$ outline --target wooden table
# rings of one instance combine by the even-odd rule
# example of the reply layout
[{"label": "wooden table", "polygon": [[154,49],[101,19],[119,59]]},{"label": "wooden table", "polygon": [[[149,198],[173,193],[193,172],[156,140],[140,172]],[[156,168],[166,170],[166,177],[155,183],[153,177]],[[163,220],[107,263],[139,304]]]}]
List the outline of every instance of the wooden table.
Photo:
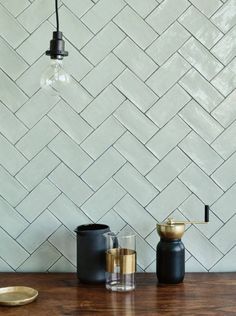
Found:
[{"label": "wooden table", "polygon": [[17,307],[0,307],[0,316],[25,316],[88,315],[125,315],[129,316],[136,315],[140,315],[144,316],[149,315],[215,315],[236,315],[236,273],[201,273],[187,274],[184,283],[176,285],[158,285],[156,279],[155,274],[137,274],[137,288],[134,292],[120,293],[110,292],[105,289],[103,285],[85,285],[79,284],[75,274],[47,274],[39,273],[35,274],[9,273],[0,273],[0,282],[1,286],[21,285],[33,287],[39,291],[39,295],[36,301],[28,305]]}]

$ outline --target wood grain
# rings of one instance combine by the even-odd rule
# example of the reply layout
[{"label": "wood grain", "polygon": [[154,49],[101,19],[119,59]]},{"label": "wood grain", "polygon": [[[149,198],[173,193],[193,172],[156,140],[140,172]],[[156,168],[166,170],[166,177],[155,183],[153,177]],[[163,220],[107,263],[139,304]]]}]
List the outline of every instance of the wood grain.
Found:
[{"label": "wood grain", "polygon": [[19,307],[0,307],[0,315],[9,316],[23,316],[90,315],[112,315],[116,316],[121,315],[129,316],[138,315],[174,315],[215,315],[236,315],[236,273],[197,273],[187,274],[184,283],[176,285],[161,285],[157,283],[155,274],[137,274],[137,290],[127,293],[112,293],[106,290],[103,285],[85,285],[79,284],[75,274],[48,274],[38,273],[34,274],[12,273],[0,273],[0,283],[2,287],[7,286],[23,285],[35,288],[39,291],[39,296],[37,300],[31,304]]}]

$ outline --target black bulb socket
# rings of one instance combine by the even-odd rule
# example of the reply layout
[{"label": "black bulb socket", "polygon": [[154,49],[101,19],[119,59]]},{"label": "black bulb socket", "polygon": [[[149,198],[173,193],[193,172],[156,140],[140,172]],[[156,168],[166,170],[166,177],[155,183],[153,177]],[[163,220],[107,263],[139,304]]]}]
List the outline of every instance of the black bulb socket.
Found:
[{"label": "black bulb socket", "polygon": [[68,56],[68,52],[66,51],[65,50],[65,43],[63,39],[63,33],[59,31],[54,31],[52,40],[50,42],[50,50],[48,50],[45,52],[47,56],[50,56],[52,60],[53,59],[57,59],[62,60],[64,56],[65,57]]}]

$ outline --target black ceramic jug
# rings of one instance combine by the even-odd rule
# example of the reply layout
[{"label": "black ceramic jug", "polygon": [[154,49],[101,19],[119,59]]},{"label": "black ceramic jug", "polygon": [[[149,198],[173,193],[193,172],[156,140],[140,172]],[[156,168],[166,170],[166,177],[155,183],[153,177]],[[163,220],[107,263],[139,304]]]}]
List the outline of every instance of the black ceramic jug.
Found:
[{"label": "black ceramic jug", "polygon": [[77,227],[75,231],[77,234],[77,275],[81,283],[100,283],[105,282],[105,274],[106,264],[105,260],[106,244],[106,238],[102,235],[110,231],[109,225],[101,224],[90,224],[86,225],[82,225]]}]

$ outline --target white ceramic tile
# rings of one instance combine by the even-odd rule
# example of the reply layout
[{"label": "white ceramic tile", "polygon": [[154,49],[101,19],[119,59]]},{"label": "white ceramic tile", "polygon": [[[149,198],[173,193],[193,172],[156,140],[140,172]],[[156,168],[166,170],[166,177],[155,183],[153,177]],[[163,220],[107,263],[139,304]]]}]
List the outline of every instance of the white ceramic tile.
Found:
[{"label": "white ceramic tile", "polygon": [[43,56],[39,59],[19,77],[16,81],[17,85],[29,96],[32,97],[35,92],[40,89],[40,82],[39,78],[40,78],[45,68],[49,66],[50,62],[47,56]]},{"label": "white ceramic tile", "polygon": [[26,39],[17,49],[17,53],[31,65],[44,53],[47,48],[49,48],[49,43],[52,37],[52,33],[54,29],[52,25],[46,21],[37,28],[31,35],[31,36]]},{"label": "white ceramic tile", "polygon": [[180,23],[192,33],[194,37],[195,37],[205,46],[209,49],[223,36],[222,32],[220,32],[218,28],[212,23],[201,13],[193,6],[192,6],[188,8],[188,9],[179,19]]},{"label": "white ceramic tile", "polygon": [[156,71],[147,81],[147,85],[156,92],[158,96],[161,96],[175,84],[190,68],[190,66],[180,55],[176,54],[174,54],[171,58]]},{"label": "white ceramic tile", "polygon": [[53,106],[59,101],[58,97],[47,94],[42,90],[40,90],[30,99],[16,112],[16,116],[29,128],[32,128],[46,113],[50,111]]},{"label": "white ceramic tile", "polygon": [[156,250],[157,245],[160,240],[160,238],[157,232],[157,231],[156,227],[146,238],[145,241],[149,243],[152,247],[152,248]]},{"label": "white ceramic tile", "polygon": [[211,113],[214,118],[218,121],[221,122],[219,123],[225,127],[228,127],[236,118],[236,109],[234,106],[234,105],[236,98],[236,91],[234,90],[231,94],[227,96],[223,102]]},{"label": "white ceramic tile", "polygon": [[24,103],[27,101],[27,97],[11,79],[0,69],[0,86],[2,87],[0,90],[0,100],[13,112],[17,111],[22,105]]},{"label": "white ceramic tile", "polygon": [[158,131],[158,127],[148,118],[140,111],[128,100],[126,100],[119,108],[114,114],[117,119],[133,134],[142,142],[145,143]]},{"label": "white ceramic tile", "polygon": [[127,195],[121,199],[114,207],[114,210],[134,229],[139,232],[140,235],[144,238],[154,229],[156,225],[156,221],[155,220],[137,201],[129,195]]},{"label": "white ceramic tile", "polygon": [[[236,35],[236,27],[234,27],[219,41],[216,44],[212,49],[211,51],[225,66],[229,62],[235,57],[236,51],[236,44],[234,40],[234,39]],[[227,48],[227,49],[224,48],[228,47]]]},{"label": "white ceramic tile", "polygon": [[35,272],[39,271],[46,272],[49,267],[56,261],[60,258],[61,254],[49,243],[45,242],[16,270],[19,272]]},{"label": "white ceramic tile", "polygon": [[234,184],[230,189],[226,191],[227,192],[211,206],[211,208],[217,216],[219,216],[221,220],[222,220],[225,222],[229,220],[236,212],[235,211],[235,204],[236,188],[236,184]]},{"label": "white ceramic tile", "polygon": [[118,171],[126,161],[119,153],[119,152],[112,147],[111,147],[102,155],[83,173],[81,177],[93,190],[96,190],[100,188],[114,173]]},{"label": "white ceramic tile", "polygon": [[[63,31],[64,36],[71,42],[75,45],[76,48],[80,49],[92,38],[93,34],[71,11],[64,6],[63,6],[59,9],[60,19],[60,26]],[[50,22],[54,24],[55,26],[55,17],[54,15],[50,18]]]},{"label": "white ceramic tile", "polygon": [[2,229],[0,229],[0,237],[2,242],[0,244],[0,248],[1,256],[3,260],[7,261],[10,266],[15,269],[21,264],[29,257],[29,253],[24,249]]},{"label": "white ceramic tile", "polygon": [[147,146],[154,154],[159,159],[161,159],[179,143],[190,131],[190,129],[188,125],[180,118],[176,116],[169,122],[157,133],[151,139],[147,144]]},{"label": "white ceramic tile", "polygon": [[28,161],[5,137],[0,134],[0,149],[1,147],[0,154],[0,163],[11,175],[15,175]]},{"label": "white ceramic tile", "polygon": [[8,233],[11,237],[15,238],[25,230],[29,224],[21,215],[2,198],[0,198],[0,209],[1,225],[0,225],[4,230],[8,232]]},{"label": "white ceramic tile", "polygon": [[125,35],[115,24],[111,22],[107,25],[98,33],[92,39],[81,51],[81,52],[91,63],[95,65],[101,61],[108,54],[124,39]]},{"label": "white ceramic tile", "polygon": [[96,159],[108,148],[123,134],[125,130],[123,126],[114,118],[111,116],[90,135],[81,145],[82,148],[94,159]]},{"label": "white ceramic tile", "polygon": [[211,143],[223,130],[222,126],[212,117],[198,104],[193,100],[189,102],[189,104],[180,112],[180,116],[186,121],[188,125],[190,125],[193,130],[197,132],[207,143]]},{"label": "white ceramic tile", "polygon": [[162,221],[182,203],[190,194],[191,193],[189,189],[182,183],[177,179],[176,179],[166,187],[146,208],[151,215],[160,222]]},{"label": "white ceramic tile", "polygon": [[55,184],[61,191],[78,206],[79,206],[87,200],[92,194],[93,193],[91,189],[79,178],[67,167],[63,164],[62,164],[56,168],[49,176],[49,180]]},{"label": "white ceramic tile", "polygon": [[189,166],[179,175],[179,179],[194,193],[201,199],[203,203],[211,205],[213,203],[223,194],[223,192],[220,187],[215,184],[210,177],[207,176],[198,166],[193,163]]},{"label": "white ceramic tile", "polygon": [[201,264],[193,257],[190,258],[190,259],[186,261],[185,266],[185,270],[187,273],[191,271],[192,272],[207,272],[207,269]]},{"label": "white ceramic tile", "polygon": [[194,69],[191,69],[180,81],[180,85],[200,104],[209,112],[213,110],[222,100],[223,102],[223,97],[211,84]]},{"label": "white ceramic tile", "polygon": [[198,258],[199,262],[207,269],[210,269],[222,256],[221,252],[203,235],[194,227],[193,226],[188,230],[187,230],[183,237],[183,241],[187,249],[193,256]]},{"label": "white ceramic tile", "polygon": [[61,194],[48,208],[52,214],[64,224],[67,228],[73,232],[77,226],[90,223],[90,219],[69,199],[63,194]]},{"label": "white ceramic tile", "polygon": [[[68,41],[66,41],[66,50],[68,50],[69,54],[69,58],[65,58],[63,61],[63,64],[66,71],[71,75],[78,81],[80,81],[88,72],[92,70],[93,66],[92,65],[81,53],[81,52]],[[66,89],[66,91],[71,91],[69,90],[71,89]],[[77,98],[78,97],[82,97],[78,95],[79,94],[77,94]],[[79,65],[79,67],[78,67],[74,65]],[[78,106],[77,104],[78,108],[80,108],[79,104]],[[83,99],[81,98],[81,102]]]},{"label": "white ceramic tile", "polygon": [[126,69],[114,82],[114,85],[133,103],[142,111],[144,112],[150,108],[158,98],[154,92],[144,83],[136,76],[130,70]]},{"label": "white ceramic tile", "polygon": [[92,100],[92,96],[75,80],[72,77],[69,86],[61,92],[61,97],[78,113],[82,111]]},{"label": "white ceramic tile", "polygon": [[2,259],[0,257],[0,270],[3,272],[14,272],[14,269]]},{"label": "white ceramic tile", "polygon": [[147,112],[147,116],[153,121],[160,127],[162,127],[173,117],[191,100],[191,97],[178,85],[176,85],[172,88],[155,103]]},{"label": "white ceramic tile", "polygon": [[191,161],[190,160],[180,149],[176,148],[175,148],[163,159],[148,173],[147,178],[157,189],[161,191],[173,180],[177,177],[179,173],[180,173],[189,165]]},{"label": "white ceramic tile", "polygon": [[[235,152],[236,148],[236,145],[234,141],[230,141],[235,137],[236,127],[236,122],[234,122],[224,131],[219,135],[219,136],[211,145],[222,157],[226,159]],[[225,145],[226,143],[227,145],[227,146]]]},{"label": "white ceramic tile", "polygon": [[[184,216],[190,221],[198,221],[203,222],[204,220],[204,205],[196,196],[192,194],[188,199],[184,201],[182,205],[178,208]],[[210,219],[208,223],[195,225],[208,239],[218,230],[222,227],[223,223],[212,211],[210,208],[209,220]]]},{"label": "white ceramic tile", "polygon": [[150,12],[154,10],[154,8],[159,4],[154,0],[146,0],[145,2],[142,0],[126,0],[127,3],[143,18],[145,18]]},{"label": "white ceramic tile", "polygon": [[28,37],[28,33],[12,15],[5,9],[1,6],[0,7],[0,34],[14,49],[19,45]]},{"label": "white ceramic tile", "polygon": [[51,120],[46,117],[45,117],[38,123],[22,138],[17,142],[16,147],[19,151],[25,155],[29,160],[31,159],[41,151],[59,132],[58,128]]},{"label": "white ceramic tile", "polygon": [[15,207],[27,194],[28,193],[26,189],[13,177],[1,166],[0,167],[0,174],[1,178],[0,187],[0,193],[3,198],[7,200],[11,205]]},{"label": "white ceramic tile", "polygon": [[62,132],[58,135],[52,140],[48,146],[53,153],[58,157],[70,168],[78,175],[82,174],[92,163],[93,161],[73,140],[64,133]]},{"label": "white ceramic tile", "polygon": [[217,151],[215,151],[199,136],[196,133],[192,132],[179,144],[179,146],[203,171],[204,171],[209,175],[213,173],[216,169],[218,167],[222,164],[224,160],[218,155]]},{"label": "white ceramic tile", "polygon": [[14,116],[10,110],[8,110],[0,101],[0,130],[1,132],[7,139],[13,143],[15,143],[27,132],[27,128]]},{"label": "white ceramic tile", "polygon": [[192,37],[180,48],[179,53],[196,69],[208,80],[211,80],[223,67],[223,66],[205,47],[198,41]]},{"label": "white ceramic tile", "polygon": [[221,30],[225,33],[233,26],[236,24],[236,4],[235,0],[228,0],[214,15],[211,19],[214,24]]},{"label": "white ceramic tile", "polygon": [[113,5],[110,5],[110,0],[99,0],[92,8],[92,9],[87,12],[81,19],[83,23],[95,33],[96,33],[104,27],[125,5],[125,2],[122,0],[118,0],[113,3]]},{"label": "white ceramic tile", "polygon": [[131,133],[127,132],[115,143],[114,147],[136,168],[140,173],[144,175],[150,171],[158,162],[157,158],[149,151],[148,151],[146,147],[134,137]]},{"label": "white ceramic tile", "polygon": [[217,11],[217,12],[221,10],[217,10],[222,6],[222,2],[219,0],[203,1],[205,0],[190,0],[193,5],[197,8],[205,15],[209,18]]},{"label": "white ceramic tile", "polygon": [[81,116],[94,128],[96,128],[108,117],[113,113],[116,109],[125,99],[125,97],[112,85],[110,85],[104,90],[81,112]]},{"label": "white ceramic tile", "polygon": [[133,72],[142,80],[146,80],[158,67],[154,62],[141,48],[133,42],[130,38],[126,37],[116,48],[114,51],[115,55],[124,63],[126,64],[129,69]]},{"label": "white ceramic tile", "polygon": [[61,273],[70,272],[75,273],[76,271],[76,269],[75,265],[74,265],[63,256],[61,256],[61,258],[57,261],[50,267],[49,272]]},{"label": "white ceramic tile", "polygon": [[[235,245],[236,241],[235,227],[236,221],[236,215],[234,215],[234,217],[229,221],[211,238],[211,243],[212,241],[215,245],[221,252],[226,253]],[[226,237],[227,235],[227,239]]]},{"label": "white ceramic tile", "polygon": [[58,158],[50,151],[46,148],[45,148],[26,165],[16,176],[17,180],[23,184],[28,190],[31,190],[43,180],[60,162]]},{"label": "white ceramic tile", "polygon": [[147,21],[160,35],[162,33],[187,9],[190,4],[187,0],[180,0],[177,2],[174,0],[167,0],[162,3],[148,16]]},{"label": "white ceramic tile", "polygon": [[156,247],[158,243],[160,240],[160,238],[157,232],[156,227],[146,238],[145,240],[154,248],[152,249],[156,249]]},{"label": "white ceramic tile", "polygon": [[63,2],[73,13],[79,17],[83,16],[94,4],[91,0],[76,0],[78,1],[70,0],[63,0]]},{"label": "white ceramic tile", "polygon": [[234,272],[235,270],[236,251],[236,247],[234,247],[231,251],[224,256],[221,260],[216,263],[216,265],[211,268],[210,272]]},{"label": "white ceramic tile", "polygon": [[45,210],[48,206],[60,193],[60,192],[51,182],[46,179],[45,179],[33,190],[27,196],[16,208],[19,213],[30,222],[31,222]]},{"label": "white ceramic tile", "polygon": [[23,0],[15,2],[6,0],[0,0],[1,4],[13,15],[16,16],[18,15],[31,4],[30,3],[28,0]]},{"label": "white ceramic tile", "polygon": [[126,6],[114,19],[114,21],[132,40],[143,49],[147,48],[152,42],[156,39],[157,35],[151,27],[133,10],[128,6]]},{"label": "white ceramic tile", "polygon": [[19,22],[23,25],[25,29],[31,33],[46,19],[54,12],[54,4],[53,2],[49,2],[46,0],[35,0],[31,5],[26,8],[17,18]]},{"label": "white ceramic tile", "polygon": [[124,70],[124,65],[119,60],[119,59],[112,54],[109,54],[105,59],[94,68],[93,69],[81,82],[82,85],[95,97],[108,85]]},{"label": "white ceramic tile", "polygon": [[146,206],[158,193],[158,191],[144,178],[142,176],[137,170],[128,163],[124,166],[115,174],[114,179],[132,196],[143,206]]},{"label": "white ceramic tile", "polygon": [[236,153],[235,153],[227,160],[213,173],[212,177],[220,186],[221,187],[225,190],[226,190],[235,183],[236,175],[236,170],[235,166],[236,162]]},{"label": "white ceramic tile", "polygon": [[81,143],[92,131],[92,129],[76,112],[71,109],[69,105],[62,101],[60,101],[49,114],[49,117],[67,134],[77,143]]},{"label": "white ceramic tile", "polygon": [[1,57],[0,64],[0,68],[7,72],[10,77],[14,80],[22,74],[28,67],[27,63],[19,56],[1,37],[0,40],[0,51]]},{"label": "white ceramic tile", "polygon": [[61,223],[47,210],[46,210],[17,238],[17,240],[27,251],[31,253],[36,250],[41,243],[47,238],[59,227]]},{"label": "white ceramic tile", "polygon": [[177,22],[175,22],[150,45],[146,51],[159,65],[161,65],[169,59],[169,57],[175,53],[187,40],[190,36],[190,33],[183,27]]},{"label": "white ceramic tile", "polygon": [[145,272],[152,273],[156,272],[156,260],[154,260],[145,270]]},{"label": "white ceramic tile", "polygon": [[110,227],[111,231],[115,232],[119,232],[121,230],[127,225],[125,221],[113,210],[111,210],[102,217],[98,222],[99,223],[105,223]]},{"label": "white ceramic tile", "polygon": [[235,58],[212,80],[212,84],[225,96],[226,96],[230,93],[235,90],[236,86],[236,58]]},{"label": "white ceramic tile", "polygon": [[114,207],[114,206],[125,194],[125,190],[116,182],[112,179],[111,179],[105,183],[88,201],[83,204],[81,208],[85,213],[88,216],[94,221],[98,221],[104,214]]},{"label": "white ceramic tile", "polygon": [[74,235],[67,229],[63,226],[61,226],[54,234],[50,236],[49,241],[57,249],[74,265],[76,265],[76,239]]}]

